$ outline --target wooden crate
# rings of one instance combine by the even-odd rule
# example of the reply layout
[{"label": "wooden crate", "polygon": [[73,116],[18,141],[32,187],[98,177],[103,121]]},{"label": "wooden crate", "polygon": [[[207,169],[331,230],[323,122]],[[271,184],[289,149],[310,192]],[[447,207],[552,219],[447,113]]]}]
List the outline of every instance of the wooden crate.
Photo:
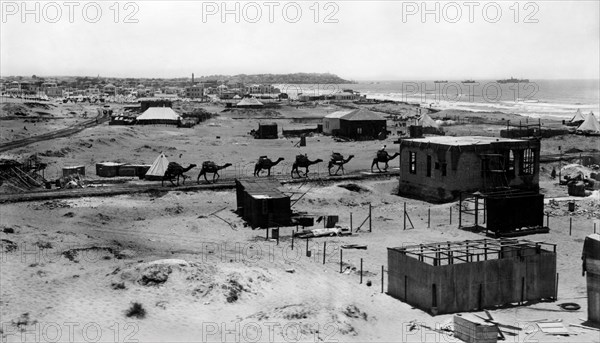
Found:
[{"label": "wooden crate", "polygon": [[487,323],[483,323],[479,321],[461,316],[455,315],[454,318],[454,336],[468,343],[497,343],[498,331],[495,325]]}]

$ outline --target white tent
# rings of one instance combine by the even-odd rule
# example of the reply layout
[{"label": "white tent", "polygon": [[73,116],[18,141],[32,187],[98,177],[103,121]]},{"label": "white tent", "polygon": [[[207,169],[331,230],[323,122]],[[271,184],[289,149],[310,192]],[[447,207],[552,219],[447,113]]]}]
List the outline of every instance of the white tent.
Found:
[{"label": "white tent", "polygon": [[263,103],[254,98],[245,98],[238,102],[237,105],[239,107],[259,107],[263,106]]},{"label": "white tent", "polygon": [[175,124],[181,120],[181,116],[175,112],[172,108],[168,107],[149,107],[144,113],[137,117],[137,122],[140,124]]},{"label": "white tent", "polygon": [[596,118],[593,112],[590,112],[586,117],[585,121],[578,127],[576,131],[579,133],[588,134],[592,134],[596,135],[600,134],[600,124]]},{"label": "white tent", "polygon": [[583,121],[586,119],[579,108],[576,113],[572,119],[569,121],[573,123],[574,122]]},{"label": "white tent", "polygon": [[146,173],[144,178],[148,180],[158,180],[162,179],[168,167],[169,162],[166,158],[162,152],[155,160],[148,171]]},{"label": "white tent", "polygon": [[422,116],[418,121],[418,125],[424,127],[433,127],[439,129],[439,125],[427,114],[426,113],[422,115]]}]

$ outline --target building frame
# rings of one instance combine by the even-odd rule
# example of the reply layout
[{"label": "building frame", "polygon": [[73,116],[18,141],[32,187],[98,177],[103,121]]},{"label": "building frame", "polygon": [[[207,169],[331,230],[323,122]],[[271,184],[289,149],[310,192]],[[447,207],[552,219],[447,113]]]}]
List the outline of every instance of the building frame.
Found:
[{"label": "building frame", "polygon": [[395,248],[388,248],[388,294],[409,304],[435,315],[486,309],[517,302],[521,304],[527,301],[538,301],[544,299],[557,299],[556,244],[526,240],[506,239],[482,239],[453,242],[443,242],[413,245]]}]

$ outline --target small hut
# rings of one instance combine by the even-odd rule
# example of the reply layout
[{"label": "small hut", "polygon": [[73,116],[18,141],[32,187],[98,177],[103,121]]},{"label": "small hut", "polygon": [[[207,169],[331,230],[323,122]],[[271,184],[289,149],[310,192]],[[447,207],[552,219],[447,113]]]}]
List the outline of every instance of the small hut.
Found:
[{"label": "small hut", "polygon": [[590,235],[585,238],[582,257],[583,263],[583,270],[586,275],[588,299],[588,321],[595,324],[600,325],[600,235],[595,233]]},{"label": "small hut", "polygon": [[330,135],[334,135],[338,133],[340,126],[340,118],[352,112],[351,110],[346,110],[344,111],[338,111],[331,113],[327,115],[323,118],[323,134]]},{"label": "small hut", "polygon": [[277,180],[271,178],[267,179],[260,179],[236,180],[236,194],[238,214],[253,227],[263,227],[284,226],[290,224],[291,210],[291,205],[290,196],[286,195],[278,189],[281,185]]},{"label": "small hut", "polygon": [[266,124],[260,123],[259,124],[258,130],[254,133],[254,138],[259,139],[277,139],[278,137],[278,127],[276,123],[270,123]]},{"label": "small hut", "polygon": [[386,137],[387,133],[386,119],[376,113],[361,107],[360,109],[354,110],[338,119],[340,122],[339,135],[353,139],[361,140],[364,139],[372,139],[381,138],[382,134]]}]

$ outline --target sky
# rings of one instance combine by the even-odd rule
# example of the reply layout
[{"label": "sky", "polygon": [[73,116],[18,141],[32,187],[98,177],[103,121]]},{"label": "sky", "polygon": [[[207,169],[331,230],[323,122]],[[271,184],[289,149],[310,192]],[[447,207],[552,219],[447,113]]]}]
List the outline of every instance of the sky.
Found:
[{"label": "sky", "polygon": [[264,73],[329,72],[350,80],[431,80],[492,79],[514,77],[534,79],[600,79],[600,1],[458,1],[454,2],[424,1],[191,1],[6,1],[2,0],[0,18],[0,76],[83,76],[168,78],[223,74],[227,75]]}]

